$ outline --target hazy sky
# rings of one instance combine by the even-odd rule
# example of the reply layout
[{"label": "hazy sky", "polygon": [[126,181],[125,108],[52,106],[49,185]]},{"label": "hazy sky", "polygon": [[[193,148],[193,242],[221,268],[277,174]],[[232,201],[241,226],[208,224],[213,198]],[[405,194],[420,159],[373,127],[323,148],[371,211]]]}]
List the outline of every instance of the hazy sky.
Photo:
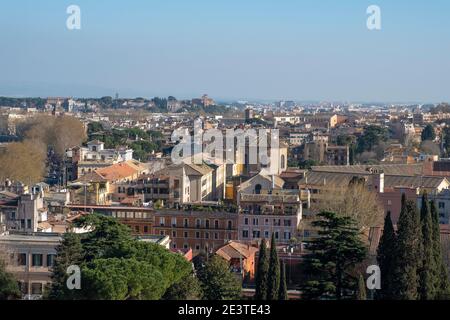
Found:
[{"label": "hazy sky", "polygon": [[[67,96],[95,96],[114,95],[116,91],[122,96],[161,96],[174,95],[179,98],[193,97],[206,93],[217,99],[286,99],[309,100],[386,101],[426,101],[435,102],[450,100],[450,0],[440,0],[244,0],[1,0],[0,8],[0,95]],[[381,7],[382,31],[369,31],[366,26],[366,8],[373,3]],[[66,28],[67,6],[77,4],[81,9],[81,30],[70,31]]]}]

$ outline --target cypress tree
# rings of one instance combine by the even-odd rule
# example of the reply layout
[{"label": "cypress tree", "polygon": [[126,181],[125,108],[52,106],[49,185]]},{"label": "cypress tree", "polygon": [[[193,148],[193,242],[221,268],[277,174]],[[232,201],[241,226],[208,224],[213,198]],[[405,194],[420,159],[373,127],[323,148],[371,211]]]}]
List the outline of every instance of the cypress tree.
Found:
[{"label": "cypress tree", "polygon": [[267,253],[267,248],[266,241],[264,238],[261,242],[260,247],[257,267],[255,279],[255,283],[256,287],[255,292],[255,300],[266,300],[268,291],[268,275],[269,265]]},{"label": "cypress tree", "polygon": [[425,192],[422,197],[422,201],[420,214],[421,222],[422,243],[421,250],[422,257],[421,255],[422,262],[419,271],[420,278],[418,291],[422,300],[431,300],[435,298],[436,293],[435,286],[436,282],[435,278],[437,274],[435,260],[435,245],[433,239],[433,224],[427,193]]},{"label": "cypress tree", "polygon": [[395,251],[396,251],[393,268],[392,283],[392,291],[395,299],[404,300],[415,300],[419,298],[418,289],[419,282],[418,273],[421,263],[421,256],[417,249],[421,247],[421,242],[420,215],[414,201],[406,201],[403,194],[402,201],[402,207],[398,224],[398,229],[396,246]]},{"label": "cypress tree", "polygon": [[362,274],[359,275],[358,284],[358,288],[356,298],[356,300],[367,300],[367,296],[366,285],[364,278]]},{"label": "cypress tree", "polygon": [[267,300],[278,300],[278,292],[280,285],[280,265],[276,247],[275,233],[273,231],[272,235],[270,253],[269,267],[268,280],[268,287]]},{"label": "cypress tree", "polygon": [[392,271],[395,255],[396,236],[392,221],[390,211],[385,218],[383,232],[378,248],[377,253],[377,258],[378,264],[380,268],[381,274],[381,290],[377,294],[377,299],[393,299],[392,286]]},{"label": "cypress tree", "polygon": [[436,292],[435,299],[448,299],[450,295],[450,286],[448,276],[448,270],[446,265],[443,260],[441,243],[440,240],[440,228],[439,217],[437,209],[434,201],[430,201],[431,214],[433,227],[433,249],[435,265],[435,286]]},{"label": "cypress tree", "polygon": [[284,261],[281,262],[280,281],[280,286],[278,296],[278,300],[288,300],[287,290],[286,279],[286,265]]}]

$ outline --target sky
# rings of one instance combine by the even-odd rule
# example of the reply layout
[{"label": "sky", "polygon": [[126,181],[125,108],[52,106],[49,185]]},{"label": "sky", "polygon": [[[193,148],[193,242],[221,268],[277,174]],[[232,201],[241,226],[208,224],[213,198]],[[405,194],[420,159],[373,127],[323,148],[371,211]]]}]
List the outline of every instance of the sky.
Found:
[{"label": "sky", "polygon": [[[206,93],[218,100],[272,100],[374,102],[433,102],[450,101],[450,0],[440,0],[180,0],[1,0],[0,6],[0,95],[13,96],[63,96],[86,97],[114,96],[116,92],[122,97],[148,97],[173,95],[178,98],[192,98]],[[66,28],[67,7],[74,4],[81,8],[81,30],[70,30]],[[366,26],[368,6],[375,4],[381,8],[381,30],[371,31]]]}]

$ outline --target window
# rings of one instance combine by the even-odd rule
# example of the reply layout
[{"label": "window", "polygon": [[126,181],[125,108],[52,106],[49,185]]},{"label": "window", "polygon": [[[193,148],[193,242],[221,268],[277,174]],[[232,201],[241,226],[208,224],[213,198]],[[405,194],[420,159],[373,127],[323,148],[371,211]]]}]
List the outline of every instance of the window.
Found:
[{"label": "window", "polygon": [[230,219],[227,224],[228,230],[231,230],[232,228],[232,222]]},{"label": "window", "polygon": [[439,209],[445,209],[445,203],[443,202],[439,202]]},{"label": "window", "polygon": [[27,228],[30,229],[32,228],[31,223],[31,219],[27,219]]},{"label": "window", "polygon": [[31,294],[36,295],[41,295],[43,292],[43,287],[42,283],[32,283],[31,286]]},{"label": "window", "polygon": [[281,169],[285,169],[285,165],[286,167],[285,162],[285,155],[282,155],[281,158]]},{"label": "window", "polygon": [[171,223],[172,227],[176,227],[177,225],[177,219],[175,218],[171,218]]},{"label": "window", "polygon": [[188,232],[184,232],[184,238],[188,238]]},{"label": "window", "polygon": [[277,231],[275,231],[275,239],[279,239],[279,232]]},{"label": "window", "polygon": [[200,250],[200,245],[198,244],[196,244],[195,247],[196,250]]},{"label": "window", "polygon": [[242,234],[243,238],[248,238],[249,236],[249,231],[247,230],[243,230]]},{"label": "window", "polygon": [[244,225],[248,225],[249,223],[249,222],[248,218],[244,218]]},{"label": "window", "polygon": [[253,218],[253,225],[259,225],[259,219],[255,218]]},{"label": "window", "polygon": [[161,230],[160,233],[161,236],[165,236],[165,231],[163,230]]},{"label": "window", "polygon": [[200,228],[201,226],[201,220],[200,219],[196,219],[196,228]]},{"label": "window", "polygon": [[47,257],[47,267],[53,267],[54,265],[55,257],[56,256],[52,254],[48,254]]},{"label": "window", "polygon": [[177,235],[176,231],[172,231],[172,236],[174,239]]},{"label": "window", "polygon": [[209,239],[209,233],[207,232],[205,232],[205,239]]},{"label": "window", "polygon": [[165,224],[165,218],[164,217],[160,217],[160,226],[164,226]]},{"label": "window", "polygon": [[215,220],[214,224],[215,222],[215,229],[219,229],[219,221],[217,220]]},{"label": "window", "polygon": [[266,226],[269,225],[269,219],[266,218],[265,220],[265,224]]},{"label": "window", "polygon": [[287,219],[288,220],[284,220],[284,226],[291,226],[291,220]]},{"label": "window", "polygon": [[264,231],[264,236],[267,240],[270,236],[269,235],[269,231],[265,230],[267,231]]},{"label": "window", "polygon": [[205,220],[205,228],[210,228],[210,221],[209,220]]},{"label": "window", "polygon": [[21,266],[26,266],[27,264],[27,255],[24,253],[20,253],[18,256],[18,265]]},{"label": "window", "polygon": [[34,267],[38,267],[43,266],[43,255],[41,254],[33,254],[32,257],[32,266]]},{"label": "window", "polygon": [[189,224],[188,223],[188,219],[184,219],[184,227],[187,228],[188,228]]},{"label": "window", "polygon": [[144,226],[144,233],[148,233],[148,226]]},{"label": "window", "polygon": [[214,233],[214,237],[217,241],[219,238],[219,234],[218,233]]},{"label": "window", "polygon": [[200,232],[196,232],[196,238],[199,239],[200,237]]},{"label": "window", "polygon": [[140,227],[139,226],[135,226],[135,232],[138,233],[140,232]]},{"label": "window", "polygon": [[177,248],[177,246],[175,242],[172,244],[172,248],[175,249]]},{"label": "window", "polygon": [[184,249],[188,249],[189,247],[189,245],[185,243],[183,246]]},{"label": "window", "polygon": [[259,184],[258,183],[255,187],[255,194],[260,194],[261,192],[262,186]]},{"label": "window", "polygon": [[253,233],[253,238],[255,239],[260,238],[260,231],[258,230],[254,230]]},{"label": "window", "polygon": [[291,233],[289,231],[285,231],[284,234],[284,239],[286,240],[290,240],[291,238]]}]

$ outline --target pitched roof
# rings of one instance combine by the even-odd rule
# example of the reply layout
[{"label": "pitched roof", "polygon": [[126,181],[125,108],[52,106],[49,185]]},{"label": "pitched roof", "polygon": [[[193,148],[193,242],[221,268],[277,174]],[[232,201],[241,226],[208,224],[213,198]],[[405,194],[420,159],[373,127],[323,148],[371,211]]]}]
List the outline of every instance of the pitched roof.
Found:
[{"label": "pitched roof", "polygon": [[127,178],[132,176],[133,175],[138,173],[138,169],[134,168],[129,164],[125,162],[126,163],[119,163],[112,165],[108,167],[97,169],[95,172],[105,179],[109,181],[113,181]]},{"label": "pitched roof", "polygon": [[256,248],[239,242],[233,241],[231,241],[225,245],[217,250],[216,253],[228,261],[232,259],[238,259],[242,257],[247,259],[248,258],[255,255],[255,253],[259,250]]},{"label": "pitched roof", "polygon": [[368,174],[370,169],[378,170],[382,170],[386,175],[409,175],[407,176],[421,175],[422,173],[423,165],[419,163],[420,164],[393,164],[371,165],[362,165],[340,166],[316,166],[312,167],[312,171],[317,172],[328,172],[349,173],[364,174]]},{"label": "pitched roof", "polygon": [[[298,184],[303,185],[307,184],[316,185],[328,185],[338,187],[346,187],[354,177],[364,178],[369,186],[373,183],[370,178],[370,174],[347,173],[333,172],[313,172],[306,173],[306,177],[300,180]],[[450,183],[445,177],[431,176],[417,176],[395,175],[385,175],[384,180],[384,185],[386,188],[403,187],[437,188],[443,183]]]}]

